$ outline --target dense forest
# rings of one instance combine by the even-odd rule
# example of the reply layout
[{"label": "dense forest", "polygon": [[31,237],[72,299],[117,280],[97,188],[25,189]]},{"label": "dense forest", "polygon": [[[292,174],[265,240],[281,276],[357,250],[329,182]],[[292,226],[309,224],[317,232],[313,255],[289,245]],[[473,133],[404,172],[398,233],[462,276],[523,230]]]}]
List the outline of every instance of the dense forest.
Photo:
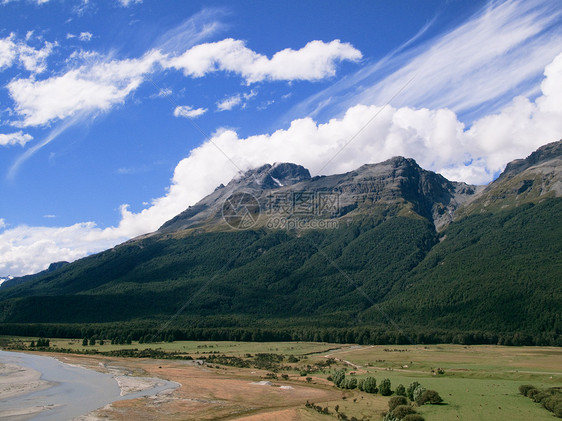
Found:
[{"label": "dense forest", "polygon": [[395,217],[380,221],[366,219],[335,230],[311,231],[301,235],[279,230],[242,231],[196,234],[177,239],[146,238],[81,260],[32,282],[1,291],[1,332],[5,334],[32,334],[38,336],[83,337],[86,329],[89,335],[106,333],[107,337],[132,334],[134,338],[173,335],[175,339],[298,340],[369,343],[428,343],[439,342],[561,345],[562,322],[560,318],[562,258],[562,199],[550,199],[538,204],[529,204],[500,212],[469,216],[451,224],[446,230],[438,234],[430,223],[422,218]]}]

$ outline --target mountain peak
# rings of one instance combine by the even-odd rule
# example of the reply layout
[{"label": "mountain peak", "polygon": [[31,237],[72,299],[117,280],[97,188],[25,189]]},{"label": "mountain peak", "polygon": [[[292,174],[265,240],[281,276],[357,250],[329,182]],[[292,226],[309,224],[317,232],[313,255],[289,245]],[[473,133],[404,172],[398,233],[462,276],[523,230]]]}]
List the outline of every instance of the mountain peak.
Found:
[{"label": "mountain peak", "polygon": [[307,180],[311,178],[309,170],[300,165],[292,163],[275,163],[272,165],[268,163],[257,168],[248,170],[241,175],[230,182],[229,185],[233,183],[240,185],[246,184],[249,188],[262,188],[271,189],[286,186],[290,186],[302,181]]}]

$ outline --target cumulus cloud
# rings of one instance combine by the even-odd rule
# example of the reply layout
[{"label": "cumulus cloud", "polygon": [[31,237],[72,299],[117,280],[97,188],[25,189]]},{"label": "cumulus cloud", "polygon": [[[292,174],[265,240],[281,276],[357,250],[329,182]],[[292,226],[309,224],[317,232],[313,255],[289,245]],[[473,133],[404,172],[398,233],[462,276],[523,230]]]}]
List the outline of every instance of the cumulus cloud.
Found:
[{"label": "cumulus cloud", "polygon": [[361,52],[348,43],[342,43],[339,39],[326,43],[319,41],[311,41],[299,50],[287,49],[278,52],[270,59],[246,47],[243,41],[229,38],[218,42],[196,45],[178,56],[171,58],[163,65],[183,71],[186,76],[195,77],[201,77],[211,72],[224,71],[237,73],[245,79],[248,84],[266,80],[318,80],[335,75],[336,69],[336,63],[345,60],[356,61],[362,58]]},{"label": "cumulus cloud", "polygon": [[120,103],[144,81],[144,76],[153,71],[154,66],[163,56],[157,51],[151,51],[138,59],[132,59],[103,61],[82,65],[63,74],[38,81],[33,78],[12,80],[7,86],[9,92],[16,105],[14,110],[24,119],[13,124],[24,127],[45,125],[51,122],[73,116],[80,113],[87,112],[107,111],[113,106]]},{"label": "cumulus cloud", "polygon": [[190,106],[185,105],[183,106],[177,106],[174,110],[174,116],[178,117],[195,118],[196,118],[202,115],[207,112],[207,108],[199,108],[195,109]]},{"label": "cumulus cloud", "polygon": [[16,276],[37,272],[46,269],[50,263],[61,260],[72,261],[91,253],[110,247],[117,241],[124,240],[100,229],[92,222],[76,224],[68,227],[53,228],[49,227],[35,227],[21,226],[4,230],[0,235],[0,273],[12,274]]},{"label": "cumulus cloud", "polygon": [[[272,133],[240,138],[234,130],[221,130],[178,163],[166,195],[153,200],[147,208],[138,213],[131,212],[126,204],[121,207],[121,220],[118,226],[102,229],[89,222],[61,228],[19,227],[5,230],[0,236],[0,275],[31,273],[46,268],[50,262],[63,259],[70,260],[110,247],[128,238],[155,230],[162,224],[211,192],[217,185],[226,183],[241,171],[269,162],[294,162],[308,167],[313,175],[338,173],[352,170],[367,162],[378,162],[396,155],[402,155],[415,158],[421,166],[441,173],[450,179],[485,184],[512,159],[524,157],[541,145],[562,138],[562,53],[545,68],[540,96],[533,101],[520,95],[498,113],[481,118],[468,129],[458,118],[454,111],[447,109],[436,109],[365,105],[353,106],[341,117],[319,124],[310,117],[294,120],[289,127]],[[337,153],[338,159],[330,161]]]},{"label": "cumulus cloud", "polygon": [[[140,58],[119,60],[110,60],[91,53],[72,55],[72,59],[81,59],[87,62],[69,70],[63,74],[39,80],[33,77],[25,79],[14,79],[6,86],[15,104],[14,110],[23,120],[12,122],[17,127],[42,126],[82,113],[91,113],[108,110],[115,105],[123,103],[126,97],[140,86],[149,74],[155,71],[158,67],[183,69],[185,74],[192,77],[198,77],[208,72],[219,70],[238,72],[249,82],[267,79],[297,80],[302,79],[314,80],[333,75],[336,61],[347,59],[355,60],[361,56],[360,52],[349,45],[336,40],[326,44],[320,41],[313,41],[299,51],[285,50],[275,54],[271,60],[246,48],[242,41],[228,39],[217,43],[201,44],[191,48],[180,56],[171,59],[159,50],[151,50]],[[19,46],[19,58],[27,69],[39,72],[44,69],[44,59],[51,51],[53,44],[46,43],[42,50],[33,50],[26,46]],[[0,47],[0,65],[10,65],[13,61],[11,39],[7,38],[4,46]],[[290,60],[293,64],[292,71],[288,69]]]},{"label": "cumulus cloud", "polygon": [[0,134],[0,146],[7,146],[19,144],[20,146],[24,146],[28,142],[34,138],[30,134],[25,134],[21,131],[8,134]]}]

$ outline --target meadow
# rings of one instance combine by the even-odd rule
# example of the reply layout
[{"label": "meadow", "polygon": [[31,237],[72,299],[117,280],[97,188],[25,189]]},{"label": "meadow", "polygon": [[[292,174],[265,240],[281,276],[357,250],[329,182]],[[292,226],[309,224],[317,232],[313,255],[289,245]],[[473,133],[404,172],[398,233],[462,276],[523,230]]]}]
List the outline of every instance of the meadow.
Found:
[{"label": "meadow", "polygon": [[[517,392],[520,384],[532,384],[539,388],[562,387],[562,349],[553,347],[523,347],[440,345],[395,345],[367,346],[306,342],[253,342],[181,341],[155,344],[103,345],[82,346],[82,340],[50,339],[50,351],[64,348],[79,352],[86,350],[104,352],[128,349],[158,349],[170,353],[175,352],[208,362],[202,367],[188,366],[186,361],[110,357],[102,355],[82,355],[81,359],[124,367],[137,368],[134,372],[145,372],[181,382],[183,393],[206,404],[198,410],[191,408],[194,419],[287,419],[318,420],[337,419],[338,412],[352,419],[381,420],[390,398],[357,390],[337,389],[328,378],[338,369],[346,369],[346,376],[358,378],[375,377],[378,385],[385,378],[390,379],[393,391],[399,383],[407,387],[413,380],[438,392],[444,401],[442,405],[425,405],[415,409],[427,420],[554,420],[553,414]],[[257,354],[269,354],[268,365],[257,365]],[[306,401],[327,409],[328,415],[306,406]],[[280,394],[280,386],[291,386],[295,395]],[[247,386],[263,380],[271,381],[269,387]],[[38,338],[17,338],[20,344],[26,344]],[[1,343],[14,342],[15,338],[3,337]],[[178,406],[186,396],[182,394],[174,404]],[[174,412],[168,409],[168,418],[175,419]],[[119,403],[122,412],[128,405]],[[64,358],[73,358],[71,354],[65,354]],[[214,399],[223,403],[214,405]],[[184,414],[176,419],[186,419]]]}]

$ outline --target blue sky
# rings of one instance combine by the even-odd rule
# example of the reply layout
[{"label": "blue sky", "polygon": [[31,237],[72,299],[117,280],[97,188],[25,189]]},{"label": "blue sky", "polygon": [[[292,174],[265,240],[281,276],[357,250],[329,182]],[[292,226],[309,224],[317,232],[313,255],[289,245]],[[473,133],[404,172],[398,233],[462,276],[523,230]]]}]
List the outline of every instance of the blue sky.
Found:
[{"label": "blue sky", "polygon": [[562,10],[558,1],[358,1],[257,2],[133,1],[0,0],[0,275],[31,274],[58,260],[74,260],[154,229],[240,172],[267,162],[293,161],[306,166],[314,175],[341,172],[397,155],[413,157],[425,168],[437,171],[452,179],[483,184],[493,179],[509,160],[525,156],[540,145],[562,138]]}]

